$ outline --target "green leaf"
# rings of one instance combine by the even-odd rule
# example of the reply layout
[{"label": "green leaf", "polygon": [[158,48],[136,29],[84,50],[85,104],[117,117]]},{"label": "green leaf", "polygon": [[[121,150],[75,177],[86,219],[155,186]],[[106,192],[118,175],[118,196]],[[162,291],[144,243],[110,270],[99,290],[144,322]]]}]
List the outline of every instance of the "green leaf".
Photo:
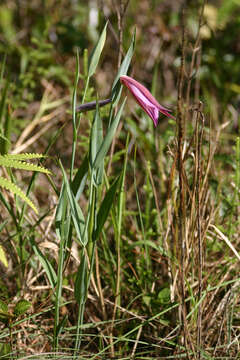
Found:
[{"label": "green leaf", "polygon": [[6,136],[5,136],[2,134],[0,134],[0,139],[4,140],[6,142],[10,143]]},{"label": "green leaf", "polygon": [[53,290],[55,289],[57,278],[56,274],[51,264],[46,257],[41,251],[37,245],[33,237],[31,237],[30,240],[32,247],[42,266],[45,271],[50,284]]},{"label": "green leaf", "polygon": [[106,38],[106,30],[108,22],[105,25],[105,26],[95,47],[91,55],[90,60],[88,74],[89,77],[91,77],[94,73],[98,64],[102,50],[104,46]]},{"label": "green leaf", "polygon": [[48,174],[51,174],[50,171],[45,168],[44,167],[29,163],[9,158],[10,157],[6,155],[4,156],[0,156],[0,165],[5,167],[9,167],[17,169],[21,169],[29,171],[36,171]]},{"label": "green leaf", "polygon": [[[4,250],[2,246],[0,244],[0,260],[7,269],[8,266],[8,261]],[[1,232],[3,228],[4,228],[8,221],[6,219],[0,226],[0,232]]]},{"label": "green leaf", "polygon": [[24,193],[19,187],[9,180],[4,178],[0,176],[0,186],[12,192],[13,194],[18,196],[22,198],[22,200],[26,202],[37,214],[38,212],[38,211],[36,207],[33,203]]},{"label": "green leaf", "polygon": [[0,301],[0,321],[4,323],[5,324],[7,324],[11,315],[8,311],[8,305],[4,302],[1,300]]},{"label": "green leaf", "polygon": [[0,301],[0,313],[3,314],[7,315],[8,313],[8,305],[4,302],[1,300]]},{"label": "green leaf", "polygon": [[135,46],[136,30],[136,28],[132,37],[131,43],[126,55],[120,67],[116,77],[113,83],[112,88],[111,96],[113,105],[115,107],[118,102],[121,95],[122,87],[122,86],[119,79],[120,79],[120,76],[125,75],[126,75],[132,58],[134,52]]},{"label": "green leaf", "polygon": [[18,160],[22,161],[24,160],[39,159],[46,158],[47,156],[43,154],[35,153],[22,153],[18,154],[7,154],[2,157],[11,160]]},{"label": "green leaf", "polygon": [[65,242],[68,237],[69,233],[70,225],[68,208],[67,207],[68,204],[67,199],[67,195],[66,186],[63,184],[60,195],[59,200],[56,211],[55,221],[56,225],[56,233],[60,240]]},{"label": "green leaf", "polygon": [[1,358],[6,360],[11,359],[10,354],[12,352],[11,345],[10,343],[0,343],[0,356]]},{"label": "green leaf", "polygon": [[104,157],[97,168],[93,169],[93,165],[96,158],[96,156],[100,148],[103,141],[103,132],[102,121],[100,116],[98,102],[97,105],[91,131],[90,150],[90,165],[94,171],[93,176],[94,181],[96,185],[100,185],[102,183],[104,164]]},{"label": "green leaf", "polygon": [[5,86],[1,89],[1,93],[2,97],[1,95],[0,106],[0,124],[2,121],[2,119],[5,112],[5,108],[7,96],[7,93],[9,84],[9,80],[7,79],[5,83]]},{"label": "green leaf", "polygon": [[80,74],[79,73],[80,66],[79,61],[79,51],[77,48],[76,61],[76,68],[74,85],[72,101],[72,112],[73,118],[72,116],[73,126],[73,134],[75,140],[77,136],[76,113],[76,111],[77,95],[78,83]]},{"label": "green leaf", "polygon": [[[90,143],[90,152],[89,150],[90,155],[89,158],[90,162],[90,166],[92,167],[96,157],[97,153],[99,149],[99,143],[98,138],[99,134],[98,133],[98,129],[99,123],[101,123],[99,111],[98,100],[96,103],[96,110],[95,112],[91,130]],[[102,134],[99,135],[102,137]]]},{"label": "green leaf", "polygon": [[64,328],[66,324],[68,318],[68,314],[65,314],[61,321],[59,323],[57,327],[56,336],[59,336]]},{"label": "green leaf", "polygon": [[168,288],[163,288],[163,289],[159,291],[158,295],[158,299],[162,305],[169,304],[170,302],[170,289]]},{"label": "green leaf", "polygon": [[8,261],[4,250],[0,244],[0,260],[7,269],[8,266]]},{"label": "green leaf", "polygon": [[24,314],[28,311],[31,306],[31,303],[28,301],[24,299],[20,300],[19,300],[16,305],[15,304],[14,310],[13,312],[16,317],[18,317]]},{"label": "green leaf", "polygon": [[87,242],[87,238],[86,234],[84,235],[83,236],[84,232],[85,220],[82,211],[72,191],[68,181],[67,176],[61,163],[60,161],[60,165],[62,170],[64,183],[66,187],[69,202],[71,211],[71,215],[73,222],[75,230],[76,230],[77,236],[80,242],[83,246],[85,246]]},{"label": "green leaf", "polygon": [[100,234],[105,223],[113,203],[114,197],[116,193],[119,183],[119,181],[120,177],[118,177],[111,186],[108,190],[102,202],[99,210],[97,216],[97,223],[96,230],[93,236],[93,240],[97,240]]},{"label": "green leaf", "polygon": [[126,98],[125,98],[117,114],[112,122],[102,143],[96,157],[92,167],[95,169],[101,166],[101,164],[103,161],[106,155],[111,144],[112,140],[114,136],[121,117],[122,112],[126,101]]},{"label": "green leaf", "polygon": [[74,178],[72,183],[71,188],[76,199],[77,200],[79,199],[82,192],[84,188],[86,181],[88,169],[89,169],[88,154],[87,154],[84,159]]},{"label": "green leaf", "polygon": [[78,304],[79,305],[84,303],[86,298],[87,290],[87,262],[85,254],[83,249],[82,253],[81,260],[78,270],[77,275],[74,286],[74,295],[76,300]]},{"label": "green leaf", "polygon": [[221,6],[217,8],[215,7],[214,6],[215,12],[215,14],[217,18],[218,24],[221,24],[221,26],[224,26],[229,20],[233,14],[238,8],[239,10],[239,0],[226,0],[222,2]]},{"label": "green leaf", "polygon": [[1,154],[5,154],[8,152],[11,142],[10,143],[11,129],[12,122],[11,120],[10,111],[8,107],[5,116],[5,120],[3,124],[3,131],[4,135],[1,136],[0,143],[0,152]]}]

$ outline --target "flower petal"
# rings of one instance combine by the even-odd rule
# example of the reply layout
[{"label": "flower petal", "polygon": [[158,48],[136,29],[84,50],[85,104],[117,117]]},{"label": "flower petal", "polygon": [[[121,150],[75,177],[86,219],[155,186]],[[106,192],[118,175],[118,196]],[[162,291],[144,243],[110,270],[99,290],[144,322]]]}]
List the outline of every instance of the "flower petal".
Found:
[{"label": "flower petal", "polygon": [[128,88],[138,103],[143,109],[151,118],[153,121],[155,126],[157,126],[159,114],[159,112],[163,113],[166,116],[170,117],[174,119],[174,117],[168,112],[172,111],[168,109],[159,104],[157,101],[147,89],[141,84],[132,78],[128,76],[121,76],[120,79],[123,84]]}]

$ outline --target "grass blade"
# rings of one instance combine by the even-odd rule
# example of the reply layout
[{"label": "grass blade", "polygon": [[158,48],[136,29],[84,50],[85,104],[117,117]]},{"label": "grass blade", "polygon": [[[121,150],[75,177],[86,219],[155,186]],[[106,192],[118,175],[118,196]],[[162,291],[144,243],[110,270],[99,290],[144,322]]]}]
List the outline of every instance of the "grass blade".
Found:
[{"label": "grass blade", "polygon": [[111,186],[108,190],[102,202],[99,210],[97,216],[97,222],[96,231],[95,231],[93,236],[93,240],[97,240],[100,235],[109,213],[112,206],[115,195],[118,188],[119,182],[120,177],[118,177]]},{"label": "grass blade", "polygon": [[93,166],[95,159],[103,141],[103,132],[102,121],[100,116],[98,103],[97,101],[97,105],[93,123],[91,131],[90,148],[90,165],[93,170],[93,179],[96,185],[100,185],[102,183],[103,173],[104,162],[104,158],[103,158],[98,167],[94,169]]},{"label": "grass blade", "polygon": [[77,235],[79,242],[84,246],[86,245],[87,241],[86,233],[84,231],[85,224],[85,220],[81,209],[78,203],[77,202],[75,197],[72,191],[68,181],[67,176],[61,162],[60,163],[61,169],[62,169],[64,184],[65,184],[69,202],[71,211],[71,215],[73,222]]},{"label": "grass blade", "polygon": [[132,37],[131,43],[126,55],[120,67],[116,77],[113,83],[112,88],[111,96],[112,100],[113,106],[116,106],[120,98],[121,94],[122,86],[119,79],[120,79],[120,76],[125,75],[126,75],[132,58],[134,52],[135,46],[136,30],[136,28]]},{"label": "grass blade", "polygon": [[93,164],[93,168],[97,168],[100,167],[101,163],[106,155],[110,146],[115,133],[120,120],[121,116],[126,100],[125,98],[116,116],[111,124],[105,137],[101,145],[94,162]]},{"label": "grass blade", "polygon": [[74,286],[74,295],[78,305],[86,303],[85,302],[85,300],[87,292],[87,264],[86,257],[84,251],[82,253],[81,260],[77,273],[77,275]]},{"label": "grass blade", "polygon": [[89,167],[89,163],[88,154],[87,154],[84,159],[80,167],[77,171],[71,186],[72,191],[77,201],[79,199],[82,192],[84,188],[87,176],[87,174]]},{"label": "grass blade", "polygon": [[70,230],[71,219],[69,215],[69,209],[67,199],[67,195],[66,186],[63,185],[60,193],[59,202],[57,207],[55,220],[56,226],[56,232],[60,240],[59,254],[58,259],[58,269],[56,289],[55,305],[54,324],[54,333],[53,340],[54,350],[58,352],[58,337],[61,327],[61,322],[59,322],[59,316],[60,306],[62,295],[63,270],[66,245]]},{"label": "grass blade", "polygon": [[0,187],[2,187],[12,192],[13,194],[18,196],[25,202],[37,213],[39,212],[34,204],[25,194],[19,187],[9,180],[5,178],[0,176]]},{"label": "grass blade", "polygon": [[107,21],[103,30],[95,47],[91,55],[90,60],[88,74],[89,77],[91,77],[94,73],[98,64],[105,42],[106,38],[106,31],[108,22]]},{"label": "grass blade", "polygon": [[31,237],[30,240],[33,250],[36,256],[37,256],[45,271],[50,284],[53,290],[55,289],[57,278],[56,274],[51,264],[46,257],[41,251],[38,246],[33,237]]}]

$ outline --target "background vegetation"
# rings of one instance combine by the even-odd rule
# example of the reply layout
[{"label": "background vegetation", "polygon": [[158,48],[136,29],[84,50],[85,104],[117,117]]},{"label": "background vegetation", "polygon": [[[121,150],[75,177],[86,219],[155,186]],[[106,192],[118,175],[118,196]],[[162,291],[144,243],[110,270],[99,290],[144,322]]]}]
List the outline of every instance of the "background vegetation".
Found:
[{"label": "background vegetation", "polygon": [[[87,0],[7,0],[0,4],[0,126],[1,178],[0,207],[0,269],[1,273],[0,286],[0,359],[70,358],[81,359],[151,359],[155,358],[222,359],[239,358],[240,319],[239,315],[240,163],[239,117],[240,103],[240,8],[237,0],[182,1],[172,0]],[[125,95],[130,95],[123,89],[120,103],[80,114],[72,111],[78,103],[104,99],[120,91],[113,86],[123,59],[129,60],[128,74],[151,90],[160,103],[172,108],[176,121],[161,117],[157,129],[130,96],[122,107]],[[105,139],[109,139],[112,148],[96,157]],[[42,168],[34,168],[34,161]],[[109,124],[117,124],[114,130]]]}]

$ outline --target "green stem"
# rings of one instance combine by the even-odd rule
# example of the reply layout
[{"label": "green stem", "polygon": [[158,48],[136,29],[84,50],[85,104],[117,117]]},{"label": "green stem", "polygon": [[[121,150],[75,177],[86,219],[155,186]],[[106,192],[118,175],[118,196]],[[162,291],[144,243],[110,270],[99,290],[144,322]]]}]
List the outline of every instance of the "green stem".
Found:
[{"label": "green stem", "polygon": [[[65,228],[66,224],[66,221],[69,221],[69,216],[67,208],[67,203],[65,200],[64,204],[63,215],[61,223],[61,227],[60,234],[61,234],[59,251],[58,264],[58,269],[57,280],[55,298],[55,306],[54,327],[54,336],[53,341],[54,351],[57,352],[58,350],[58,336],[59,328],[58,330],[59,324],[59,312],[61,303],[62,291],[62,290],[63,268],[65,255],[66,237],[66,232]],[[64,196],[64,189],[62,189],[62,192],[60,196],[60,200],[58,201],[61,201],[61,196]]]},{"label": "green stem", "polygon": [[74,359],[77,359],[77,354],[81,346],[82,336],[82,330],[81,330],[83,323],[83,318],[85,309],[85,305],[87,298],[90,281],[95,259],[95,251],[96,241],[92,241],[92,240],[96,225],[96,217],[97,213],[96,211],[97,193],[97,189],[94,184],[92,175],[91,173],[90,189],[89,206],[87,218],[83,236],[85,239],[85,232],[88,231],[88,254],[90,258],[90,266],[89,271],[87,275],[87,284],[85,293],[84,298],[79,306],[79,309],[77,323],[77,331],[75,344]]},{"label": "green stem", "polygon": [[[76,107],[77,101],[77,87],[79,79],[79,54],[77,51],[77,61],[76,72],[74,88],[73,94],[72,107],[72,114],[73,118],[72,122],[73,126],[73,132],[72,153],[71,163],[70,174],[70,182],[72,181],[73,175],[74,165],[76,152],[77,140],[77,136],[80,124],[81,116],[81,112],[80,114],[77,122],[77,105]],[[89,76],[87,76],[84,92],[82,100],[82,103],[84,103],[86,96],[89,83]]]}]

